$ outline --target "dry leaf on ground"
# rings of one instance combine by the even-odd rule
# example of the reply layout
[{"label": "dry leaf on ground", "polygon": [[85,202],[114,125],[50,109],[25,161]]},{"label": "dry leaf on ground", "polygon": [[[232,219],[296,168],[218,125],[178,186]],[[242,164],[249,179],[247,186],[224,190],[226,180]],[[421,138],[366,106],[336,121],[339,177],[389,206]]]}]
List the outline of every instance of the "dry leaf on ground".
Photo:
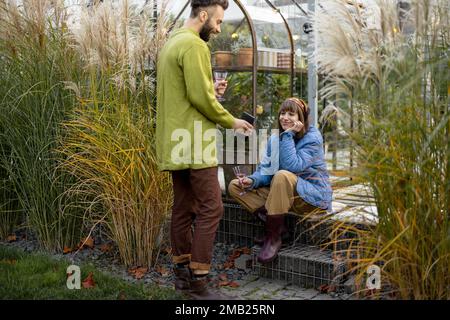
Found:
[{"label": "dry leaf on ground", "polygon": [[336,291],[336,287],[337,286],[333,285],[324,284],[322,285],[318,288],[318,291],[322,293],[323,294],[331,293],[332,292]]},{"label": "dry leaf on ground", "polygon": [[228,277],[227,274],[223,273],[221,275],[220,273],[218,277],[220,281],[228,281]]},{"label": "dry leaf on ground", "polygon": [[100,250],[103,252],[109,252],[111,251],[113,247],[112,244],[108,243],[104,243],[106,244],[102,244],[100,247]]},{"label": "dry leaf on ground", "polygon": [[326,284],[322,284],[318,289],[319,292],[323,293],[327,293],[328,291],[328,285]]},{"label": "dry leaf on ground", "polygon": [[132,275],[138,280],[144,277],[144,275],[148,272],[148,268],[144,267],[136,267],[128,269],[128,272]]},{"label": "dry leaf on ground", "polygon": [[238,258],[241,254],[241,250],[239,249],[234,249],[236,250],[233,250],[232,254],[227,258],[230,260],[234,260]]},{"label": "dry leaf on ground", "polygon": [[94,246],[94,241],[92,237],[87,237],[87,238],[81,241],[79,245],[79,249],[83,249],[83,248],[87,247],[92,249]]},{"label": "dry leaf on ground", "polygon": [[154,269],[159,273],[164,277],[165,277],[169,276],[170,272],[170,270],[169,270],[163,266],[158,266]]},{"label": "dry leaf on ground", "polygon": [[72,248],[65,246],[64,246],[63,250],[63,254],[68,254],[68,253],[72,252]]},{"label": "dry leaf on ground", "polygon": [[88,276],[82,283],[83,288],[94,288],[96,286],[95,282],[93,278],[93,274],[91,271]]}]

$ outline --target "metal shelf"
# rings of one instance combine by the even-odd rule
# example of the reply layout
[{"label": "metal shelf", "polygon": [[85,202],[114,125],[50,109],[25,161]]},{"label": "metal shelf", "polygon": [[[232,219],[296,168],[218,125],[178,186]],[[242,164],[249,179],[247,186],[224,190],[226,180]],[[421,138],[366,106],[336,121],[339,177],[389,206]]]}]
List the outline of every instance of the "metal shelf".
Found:
[{"label": "metal shelf", "polygon": [[[213,71],[217,71],[238,72],[252,72],[254,67],[250,66],[235,66],[225,67],[213,66]],[[292,69],[288,68],[268,67],[259,66],[257,68],[257,72],[266,72],[282,74],[290,74]],[[308,72],[306,68],[300,69],[301,68],[297,68],[293,70],[297,74],[301,74],[299,73],[306,74]]]}]

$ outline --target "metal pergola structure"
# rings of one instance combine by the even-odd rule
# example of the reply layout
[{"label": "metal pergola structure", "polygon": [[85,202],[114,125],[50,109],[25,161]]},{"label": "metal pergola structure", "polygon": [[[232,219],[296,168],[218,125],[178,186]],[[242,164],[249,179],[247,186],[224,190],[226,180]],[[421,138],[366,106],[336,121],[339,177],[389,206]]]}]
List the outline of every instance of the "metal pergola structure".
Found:
[{"label": "metal pergola structure", "polygon": [[[294,97],[294,81],[296,72],[306,72],[306,70],[298,70],[295,66],[295,47],[292,28],[288,20],[295,17],[287,17],[287,13],[283,13],[283,7],[290,6],[295,7],[305,20],[308,19],[308,15],[307,10],[314,10],[315,0],[252,0],[248,1],[242,0],[229,0],[237,6],[243,15],[250,31],[253,53],[253,62],[250,71],[252,75],[252,112],[256,117],[257,99],[257,73],[262,70],[258,63],[258,37],[255,26],[254,19],[256,5],[261,4],[265,5],[265,10],[269,9],[275,13],[284,25],[286,32],[286,37],[289,44],[290,64],[289,71],[285,73],[290,74],[290,95]],[[313,122],[317,124],[317,104],[316,100],[317,94],[317,76],[315,73],[316,68],[308,62],[308,102],[311,109],[311,114],[313,118]],[[182,5],[174,20],[173,27],[177,22],[186,12],[190,4],[190,0],[186,0]],[[308,42],[312,42],[314,34],[310,33]],[[294,30],[297,32],[305,32],[302,30]]]}]

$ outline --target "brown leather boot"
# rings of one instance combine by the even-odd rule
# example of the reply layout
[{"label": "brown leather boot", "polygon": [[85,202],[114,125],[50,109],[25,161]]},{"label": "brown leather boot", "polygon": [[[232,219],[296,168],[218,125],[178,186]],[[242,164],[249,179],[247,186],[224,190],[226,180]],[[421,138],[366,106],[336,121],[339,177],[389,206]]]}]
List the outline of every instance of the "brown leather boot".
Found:
[{"label": "brown leather boot", "polygon": [[175,275],[175,280],[174,284],[176,290],[183,291],[187,290],[190,288],[189,281],[191,280],[191,276],[189,268],[187,266],[183,267],[174,267],[173,271]]},{"label": "brown leather boot", "polygon": [[190,289],[184,292],[194,300],[234,300],[234,298],[208,288],[207,285],[207,281],[206,276],[199,279],[194,278],[190,280]]},{"label": "brown leather boot", "polygon": [[173,271],[176,277],[175,280],[175,289],[187,295],[191,298],[197,300],[234,300],[234,298],[225,295],[218,292],[213,291],[207,287],[207,276],[202,277],[198,279],[194,278],[192,271],[187,267],[175,267]]},{"label": "brown leather boot", "polygon": [[266,225],[266,237],[262,248],[258,255],[257,259],[261,263],[266,263],[270,262],[275,259],[282,244],[282,238],[281,236],[283,228],[285,228],[284,223],[284,214],[280,215],[268,215]]}]

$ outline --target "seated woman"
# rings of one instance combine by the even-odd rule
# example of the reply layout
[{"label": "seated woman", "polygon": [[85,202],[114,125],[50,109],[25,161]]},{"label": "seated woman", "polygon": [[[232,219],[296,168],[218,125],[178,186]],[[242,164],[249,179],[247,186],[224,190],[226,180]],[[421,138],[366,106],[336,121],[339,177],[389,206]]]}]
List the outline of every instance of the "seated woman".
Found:
[{"label": "seated woman", "polygon": [[[277,255],[282,243],[282,235],[286,230],[284,223],[284,215],[291,211],[301,214],[305,214],[315,211],[331,211],[332,191],[324,157],[322,136],[318,129],[311,125],[309,119],[309,109],[304,101],[296,98],[289,98],[281,104],[278,116],[279,135],[271,135],[266,150],[266,155],[253,174],[245,178],[232,180],[229,185],[229,191],[232,196],[249,211],[257,215],[261,220],[265,221],[265,235],[263,245],[258,257],[258,262],[265,263],[272,261]],[[268,163],[267,159],[278,161],[275,170],[264,170],[275,163]],[[243,193],[241,188],[245,188],[248,192]]]}]

